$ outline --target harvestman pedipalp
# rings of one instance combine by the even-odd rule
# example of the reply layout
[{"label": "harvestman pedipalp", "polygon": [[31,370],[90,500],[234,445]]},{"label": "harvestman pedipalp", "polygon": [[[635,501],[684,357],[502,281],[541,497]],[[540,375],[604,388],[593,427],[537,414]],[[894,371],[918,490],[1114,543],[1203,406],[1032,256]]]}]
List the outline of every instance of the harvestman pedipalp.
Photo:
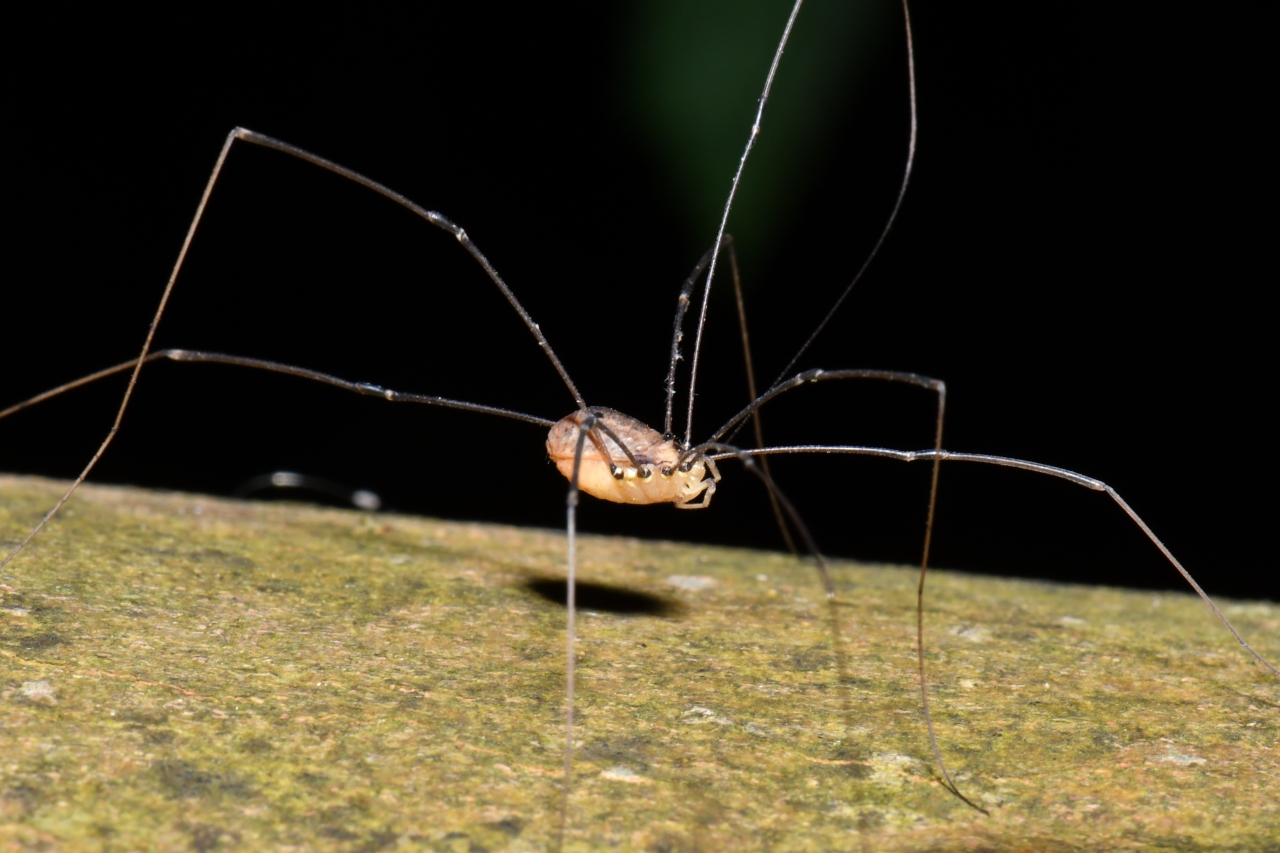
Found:
[{"label": "harvestman pedipalp", "polygon": [[[74,484],[1,565],[7,564],[49,522],[85,478],[114,438],[143,364],[156,359],[217,362],[290,374],[392,401],[425,403],[517,419],[552,429],[548,450],[571,482],[567,508],[569,595],[568,700],[566,704],[566,798],[572,769],[574,599],[576,512],[579,489],[620,502],[671,502],[682,508],[704,508],[714,491],[716,461],[736,458],[765,483],[780,519],[785,516],[815,557],[819,553],[802,521],[770,477],[764,461],[774,454],[818,453],[868,455],[907,461],[932,461],[933,475],[917,604],[917,647],[922,700],[935,757],[948,786],[961,797],[940,753],[929,716],[923,653],[923,588],[931,539],[938,474],[942,460],[965,461],[1015,468],[1058,477],[1111,496],[1210,606],[1239,642],[1274,674],[1280,674],[1244,641],[1181,565],[1115,491],[1102,482],[1058,468],[997,456],[955,453],[941,449],[946,390],[940,381],[911,374],[869,370],[808,371],[788,377],[795,364],[826,324],[825,319],[776,380],[762,395],[752,394],[753,402],[701,444],[692,444],[693,401],[709,293],[723,248],[733,258],[726,225],[736,188],[757,135],[772,82],[801,3],[795,4],[770,69],[746,149],[741,158],[711,251],[686,282],[679,301],[667,388],[667,417],[662,434],[611,410],[589,407],[540,330],[493,267],[460,227],[377,183],[336,164],[269,137],[239,129],[228,136],[199,204],[139,358],[57,388],[1,412],[0,417],[88,382],[133,369],[113,427]],[[546,353],[575,400],[579,410],[558,422],[505,409],[426,395],[407,394],[281,364],[240,357],[175,349],[150,353],[151,342],[228,152],[236,140],[275,149],[346,177],[394,201],[454,235],[498,286]],[[855,445],[824,446],[809,445],[745,448],[733,444],[733,436],[751,417],[759,434],[759,410],[774,398],[801,385],[837,379],[872,379],[912,384],[935,393],[938,398],[936,439],[932,449],[911,452]],[[683,441],[670,437],[682,323],[692,290],[705,271],[688,387],[688,407]],[[903,188],[914,156],[914,67],[909,64],[912,93],[913,132]],[[835,589],[819,556],[818,563],[836,617]],[[828,314],[828,320],[852,289],[852,282]],[[910,64],[910,29],[907,25],[908,55]]]}]

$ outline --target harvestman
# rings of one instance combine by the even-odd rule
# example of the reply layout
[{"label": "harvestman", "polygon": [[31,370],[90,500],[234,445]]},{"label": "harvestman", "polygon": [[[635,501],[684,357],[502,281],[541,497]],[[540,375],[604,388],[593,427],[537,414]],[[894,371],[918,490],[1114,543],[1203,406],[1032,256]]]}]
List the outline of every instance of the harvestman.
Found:
[{"label": "harvestman", "polygon": [[[716,462],[736,458],[765,484],[784,538],[792,546],[788,521],[815,559],[828,596],[839,670],[844,671],[844,657],[839,645],[837,598],[827,567],[803,521],[769,475],[766,457],[782,454],[818,453],[874,456],[907,462],[931,460],[932,475],[917,596],[916,656],[922,706],[935,760],[947,788],[964,802],[985,813],[960,792],[942,758],[929,711],[923,640],[923,599],[941,461],[961,461],[1015,468],[1056,477],[1106,494],[1130,517],[1212,610],[1245,650],[1277,677],[1280,671],[1251,647],[1177,559],[1112,487],[1098,480],[1061,468],[999,456],[952,452],[942,448],[946,385],[940,380],[909,373],[875,370],[810,370],[788,376],[862,276],[891,229],[905,193],[914,160],[916,137],[915,75],[909,12],[903,3],[911,113],[911,134],[905,171],[892,212],[869,256],[820,324],[767,390],[757,396],[732,240],[725,227],[744,168],[760,130],[764,109],[783,53],[803,0],[796,1],[775,52],[748,139],[735,173],[712,247],[687,279],[679,296],[666,389],[666,413],[663,433],[619,412],[587,404],[538,326],[494,268],[459,225],[364,176],[287,143],[238,127],[228,135],[205,187],[138,358],[67,383],[0,412],[0,418],[90,382],[130,370],[130,378],[111,429],[73,484],[0,565],[7,565],[47,525],[85,479],[115,437],[144,364],[158,359],[238,365],[301,377],[394,402],[415,402],[511,418],[548,428],[547,453],[570,484],[567,500],[567,680],[565,724],[564,790],[561,800],[560,834],[563,838],[571,779],[574,715],[576,512],[580,491],[617,503],[672,503],[683,510],[708,507],[720,478]],[[546,354],[577,404],[577,411],[557,421],[500,408],[427,395],[400,392],[365,383],[355,383],[307,369],[250,358],[178,349],[151,352],[153,337],[231,147],[237,140],[283,152],[349,179],[397,203],[454,236],[502,292]],[[938,402],[934,447],[916,452],[858,445],[799,445],[745,448],[732,444],[735,434],[752,418],[758,445],[763,444],[758,410],[776,397],[807,383],[849,379],[868,379],[910,384],[934,393]],[[701,443],[692,442],[692,422],[697,372],[710,290],[722,254],[729,256],[737,297],[751,403]],[[673,412],[684,320],[694,288],[705,272],[688,383],[686,424],[683,439],[673,434]]]}]

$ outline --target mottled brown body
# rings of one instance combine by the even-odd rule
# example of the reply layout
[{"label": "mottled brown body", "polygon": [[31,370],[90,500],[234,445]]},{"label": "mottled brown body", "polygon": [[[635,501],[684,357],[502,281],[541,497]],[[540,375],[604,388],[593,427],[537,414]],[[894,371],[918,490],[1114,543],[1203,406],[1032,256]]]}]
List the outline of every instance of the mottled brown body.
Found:
[{"label": "mottled brown body", "polygon": [[[600,499],[627,504],[673,503],[680,508],[701,508],[708,505],[719,477],[713,463],[699,453],[679,464],[686,448],[634,418],[609,409],[594,408],[575,412],[556,423],[549,432],[546,445],[549,456],[566,478],[572,480],[574,461],[581,425],[592,414],[600,425],[588,431],[580,464],[578,481],[580,490]],[[691,503],[700,494],[703,501]],[[713,478],[704,480],[709,470]],[[628,457],[627,449],[635,461]]]}]

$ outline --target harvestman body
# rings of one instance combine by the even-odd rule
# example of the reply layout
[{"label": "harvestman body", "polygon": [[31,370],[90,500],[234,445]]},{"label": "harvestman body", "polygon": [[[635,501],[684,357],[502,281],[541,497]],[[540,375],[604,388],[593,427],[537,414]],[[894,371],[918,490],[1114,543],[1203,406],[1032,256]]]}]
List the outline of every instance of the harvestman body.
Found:
[{"label": "harvestman body", "polygon": [[[681,460],[687,448],[633,418],[609,409],[596,408],[567,416],[553,426],[546,441],[548,455],[565,477],[573,481],[576,462],[578,488],[595,497],[617,503],[636,504],[672,503],[680,509],[699,509],[708,507],[720,477],[713,461],[699,454],[688,461]],[[589,419],[595,425],[584,431],[589,442],[579,451],[579,437]],[[625,466],[614,463],[619,456],[625,459]],[[713,479],[704,479],[709,470]]]},{"label": "harvestman body", "polygon": [[[737,286],[736,263],[726,223],[743,169],[757,137],[770,88],[801,3],[797,0],[775,53],[761,97],[749,139],[738,166],[714,243],[683,287],[676,316],[667,386],[666,426],[662,433],[620,412],[588,405],[535,322],[463,229],[446,218],[353,171],[281,141],[239,127],[230,133],[216,162],[161,299],[139,357],[59,387],[0,412],[0,418],[100,378],[131,370],[130,380],[110,432],[71,487],[0,566],[7,564],[43,529],[86,478],[116,434],[144,363],[159,359],[223,363],[289,374],[395,402],[416,402],[512,418],[547,428],[546,452],[570,484],[567,503],[568,632],[565,771],[560,830],[563,837],[572,778],[575,612],[576,508],[580,491],[611,502],[637,504],[670,503],[683,510],[708,507],[720,478],[716,461],[735,458],[765,483],[784,536],[790,545],[790,526],[816,560],[830,600],[838,667],[843,670],[834,586],[811,535],[792,506],[772,481],[766,463],[768,455],[807,453],[848,454],[932,463],[933,473],[917,602],[917,658],[921,699],[934,756],[947,788],[956,796],[983,812],[959,791],[942,758],[932,726],[924,668],[923,597],[940,463],[946,459],[1015,468],[1060,478],[1109,495],[1157,547],[1249,653],[1277,677],[1280,671],[1252,649],[1171,553],[1113,488],[1100,481],[1063,469],[1018,459],[947,451],[941,447],[946,388],[941,381],[914,374],[873,370],[812,370],[786,377],[861,277],[894,222],[910,175],[915,152],[915,84],[909,17],[904,3],[912,119],[911,143],[898,200],[874,250],[827,315],[772,386],[757,397],[748,348],[747,367],[752,402],[701,445],[691,442],[694,391],[710,289],[722,252],[729,256]],[[174,349],[151,352],[151,342],[230,148],[237,140],[273,149],[339,174],[401,205],[455,237],[507,298],[554,366],[577,403],[577,410],[557,422],[505,409],[427,395],[405,393],[282,364],[229,355]],[[916,452],[854,445],[827,446],[807,445],[744,448],[730,443],[749,418],[754,420],[759,445],[759,408],[781,394],[811,382],[864,379],[910,384],[934,394],[938,404],[934,447]],[[672,433],[672,418],[677,363],[681,360],[682,325],[693,288],[705,271],[688,391],[688,416],[683,440]],[[739,289],[739,305],[744,346],[747,342]]]}]

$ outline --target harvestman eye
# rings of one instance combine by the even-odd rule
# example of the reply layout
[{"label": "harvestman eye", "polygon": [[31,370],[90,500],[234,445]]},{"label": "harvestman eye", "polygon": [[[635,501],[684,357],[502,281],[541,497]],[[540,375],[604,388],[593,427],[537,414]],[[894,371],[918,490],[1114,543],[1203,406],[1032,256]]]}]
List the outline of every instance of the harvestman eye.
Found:
[{"label": "harvestman eye", "polygon": [[[682,509],[707,509],[720,481],[717,462],[737,461],[764,485],[785,541],[796,539],[815,562],[828,599],[838,687],[847,681],[836,584],[809,528],[770,474],[767,458],[778,455],[815,454],[869,456],[908,462],[929,462],[932,472],[917,598],[916,660],[920,702],[936,767],[945,789],[978,812],[987,813],[958,786],[942,755],[932,720],[925,664],[923,602],[941,462],[963,462],[1014,469],[1054,477],[1107,495],[1163,554],[1247,652],[1276,677],[1280,672],[1245,641],[1182,565],[1114,489],[1099,480],[1061,468],[1013,458],[951,451],[942,447],[946,389],[941,380],[912,373],[868,369],[794,370],[868,267],[896,220],[914,163],[916,132],[915,68],[909,15],[904,2],[903,17],[908,60],[906,78],[911,108],[911,135],[901,185],[894,206],[870,255],[828,313],[771,385],[757,394],[733,240],[725,228],[744,169],[764,124],[765,107],[801,2],[796,2],[781,34],[710,250],[695,266],[678,295],[666,384],[665,420],[660,431],[629,415],[588,403],[540,329],[502,277],[461,226],[365,176],[288,143],[239,127],[228,135],[207,184],[138,357],[54,389],[0,412],[0,418],[101,378],[127,372],[130,378],[113,426],[75,482],[0,565],[7,565],[38,535],[84,481],[116,435],[144,365],[155,360],[228,364],[311,380],[391,402],[411,402],[519,420],[544,430],[547,455],[570,483],[566,501],[567,636],[563,787],[560,803],[557,848],[563,843],[573,791],[575,651],[576,627],[577,509],[582,491],[602,500],[626,504],[669,504]],[[237,143],[260,146],[328,170],[400,205],[435,227],[450,233],[505,297],[556,371],[576,408],[557,420],[507,409],[424,394],[401,392],[284,364],[224,354],[181,349],[151,350],[152,338],[171,296],[177,298],[177,278],[231,149]],[[761,410],[775,398],[810,384],[853,380],[896,383],[919,389],[936,401],[935,439],[933,447],[912,451],[852,444],[766,446],[762,435]],[[749,390],[748,404],[700,443],[693,439],[694,400],[710,293],[720,267],[727,260],[737,295]],[[676,432],[673,421],[686,314],[701,281],[685,394],[684,434]],[[756,437],[754,447],[734,442],[750,422]]]}]

